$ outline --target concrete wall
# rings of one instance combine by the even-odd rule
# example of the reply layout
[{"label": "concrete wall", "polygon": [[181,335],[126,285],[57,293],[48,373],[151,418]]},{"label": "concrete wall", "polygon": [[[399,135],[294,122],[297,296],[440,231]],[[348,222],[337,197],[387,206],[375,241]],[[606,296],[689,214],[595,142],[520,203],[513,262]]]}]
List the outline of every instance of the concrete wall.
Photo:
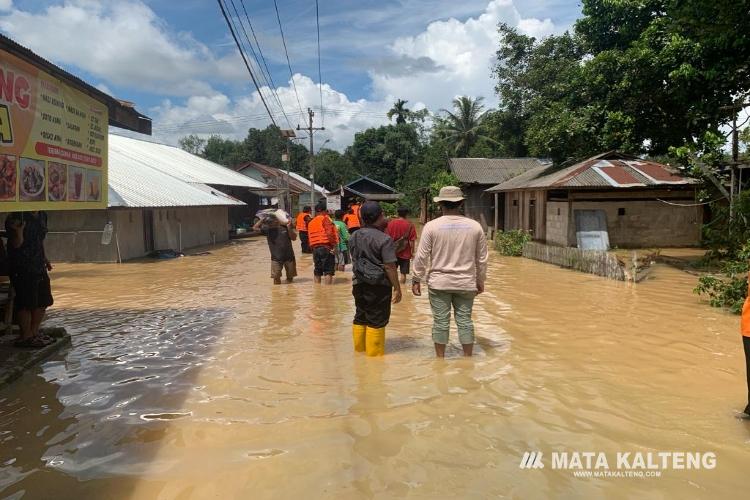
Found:
[{"label": "concrete wall", "polygon": [[[505,230],[523,229],[531,231],[534,240],[544,241],[546,236],[546,191],[515,191],[506,193],[505,202]],[[534,214],[534,223],[532,228],[532,209]]]},{"label": "concrete wall", "polygon": [[[573,214],[570,214],[568,235],[571,246],[576,245],[574,210],[604,210],[606,214],[610,246],[625,248],[699,246],[701,241],[702,207],[680,207],[653,200],[605,201],[572,201]],[[619,209],[624,209],[624,215],[618,215]],[[677,203],[687,203],[683,200]]]},{"label": "concrete wall", "polygon": [[548,201],[546,205],[546,243],[553,245],[564,246],[569,246],[569,203],[560,201]]},{"label": "concrete wall", "polygon": [[192,207],[189,208],[154,209],[154,243],[155,249],[180,249],[180,239],[182,250],[229,240],[228,207]]},{"label": "concrete wall", "polygon": [[[83,210],[79,211],[48,211],[48,224],[49,232],[45,244],[45,250],[49,259],[53,261],[88,262],[114,262],[118,261],[117,241],[120,241],[120,253],[123,259],[139,257],[143,255],[143,239],[142,218],[139,210]],[[117,234],[117,239],[113,238],[109,245],[101,245],[102,232],[108,220],[112,222]]]},{"label": "concrete wall", "polygon": [[[604,210],[606,214],[610,246],[624,248],[694,246],[701,245],[702,207],[685,207],[667,204],[656,199],[660,198],[678,204],[692,204],[693,190],[664,189],[660,190],[629,190],[621,192],[603,191],[590,192],[570,191],[568,201],[557,199],[547,201],[547,191],[518,191],[506,193],[505,208],[505,230],[520,229],[533,230],[534,239],[551,245],[576,246],[575,221],[575,210]],[[530,227],[530,200],[535,201],[536,223],[534,228]],[[625,214],[620,215],[621,208]]]},{"label": "concrete wall", "polygon": [[[54,211],[48,212],[49,233],[45,243],[45,250],[49,259],[58,262],[116,262],[118,258],[117,246],[119,242],[120,258],[126,260],[142,257],[146,254],[144,236],[144,209],[110,209],[105,210]],[[154,249],[179,249],[181,232],[182,250],[227,241],[229,237],[228,207],[186,207],[182,208],[153,209],[154,218]],[[109,245],[101,245],[102,232],[108,220],[113,223],[116,236]],[[7,214],[0,214],[0,221],[4,221]]]}]

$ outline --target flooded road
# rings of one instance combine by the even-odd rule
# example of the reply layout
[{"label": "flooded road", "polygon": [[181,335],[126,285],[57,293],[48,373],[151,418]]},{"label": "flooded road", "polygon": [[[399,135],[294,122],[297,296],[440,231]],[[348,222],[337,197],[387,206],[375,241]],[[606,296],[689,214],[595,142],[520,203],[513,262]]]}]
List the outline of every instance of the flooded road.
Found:
[{"label": "flooded road", "polygon": [[[48,324],[64,324],[73,335],[73,346],[0,393],[0,496],[14,498],[363,498],[610,497],[615,498],[742,497],[749,485],[750,423],[736,418],[745,404],[744,369],[737,318],[702,304],[691,292],[696,277],[658,265],[648,281],[633,286],[530,261],[491,256],[489,281],[475,308],[479,344],[474,359],[462,359],[455,344],[444,362],[433,359],[428,298],[405,295],[388,328],[385,359],[369,359],[352,353],[350,327],[353,306],[347,274],[337,277],[336,287],[313,286],[310,256],[298,257],[301,279],[293,285],[271,286],[266,241],[254,240],[210,250],[212,254],[168,261],[114,265],[58,265],[53,284],[57,302]],[[659,478],[577,478],[568,470],[553,470],[547,458],[555,451],[636,452],[682,451],[715,452],[718,464],[711,470],[665,470]],[[526,451],[543,451],[547,463],[545,469],[519,469],[519,462]]]}]

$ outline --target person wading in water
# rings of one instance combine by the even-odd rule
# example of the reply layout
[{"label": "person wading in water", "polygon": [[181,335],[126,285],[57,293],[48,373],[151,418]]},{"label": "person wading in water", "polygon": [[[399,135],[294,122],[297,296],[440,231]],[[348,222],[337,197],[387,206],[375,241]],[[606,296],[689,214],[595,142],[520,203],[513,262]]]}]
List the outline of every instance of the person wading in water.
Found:
[{"label": "person wading in water", "polygon": [[390,319],[391,305],[401,302],[402,294],[397,274],[395,245],[392,239],[383,232],[387,224],[380,205],[376,202],[368,201],[361,207],[360,214],[364,226],[350,236],[349,244],[353,265],[353,294],[356,308],[353,324],[353,344],[356,352],[364,352],[369,356],[384,356],[385,338],[385,329]]},{"label": "person wading in water", "polygon": [[401,275],[401,283],[405,285],[410,269],[410,264],[414,254],[415,247],[415,243],[417,236],[415,227],[407,218],[409,213],[409,209],[404,207],[397,208],[398,218],[389,221],[385,232],[394,240],[396,247],[398,265]]},{"label": "person wading in water", "polygon": [[452,185],[441,189],[434,201],[440,205],[443,216],[425,224],[414,261],[413,294],[421,296],[421,284],[426,278],[433,317],[432,334],[437,357],[443,358],[449,337],[451,307],[454,313],[459,337],[465,356],[472,356],[475,337],[472,312],[475,297],[484,291],[487,270],[488,252],[486,237],[479,223],[462,215],[461,210],[464,199],[461,189]]},{"label": "person wading in water", "polygon": [[274,213],[264,217],[256,223],[253,229],[260,232],[267,237],[267,241],[271,255],[271,274],[274,284],[281,284],[282,270],[285,270],[287,283],[292,283],[297,274],[295,257],[292,243],[296,238],[296,234],[290,220],[287,219],[287,214],[282,210],[276,210]]},{"label": "person wading in water", "polygon": [[299,213],[296,218],[296,229],[300,236],[301,248],[302,253],[312,253],[309,245],[308,230],[308,225],[311,219],[311,206],[304,206],[302,212]]},{"label": "person wading in water", "polygon": [[748,273],[748,287],[747,296],[743,305],[741,320],[741,330],[746,366],[746,374],[748,393],[748,403],[744,410],[745,415],[750,419],[750,273]]},{"label": "person wading in water", "polygon": [[356,201],[349,204],[349,209],[342,219],[347,226],[349,233],[352,234],[360,229],[361,224],[360,215],[360,206]]},{"label": "person wading in water", "polygon": [[323,275],[327,284],[332,284],[336,266],[335,257],[339,243],[338,232],[327,211],[324,203],[316,205],[316,216],[312,219],[308,225],[309,242],[313,252],[314,270],[314,279],[315,283],[321,283]]}]

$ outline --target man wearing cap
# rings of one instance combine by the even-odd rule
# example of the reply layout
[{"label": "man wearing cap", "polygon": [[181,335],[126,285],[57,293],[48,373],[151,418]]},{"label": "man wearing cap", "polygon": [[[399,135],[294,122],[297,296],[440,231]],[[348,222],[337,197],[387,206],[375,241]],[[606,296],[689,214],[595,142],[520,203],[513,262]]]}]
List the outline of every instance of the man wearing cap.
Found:
[{"label": "man wearing cap", "polygon": [[363,204],[360,210],[360,215],[363,226],[350,237],[349,244],[353,266],[353,293],[356,310],[353,322],[353,344],[356,352],[364,352],[369,356],[380,356],[384,355],[385,339],[385,328],[390,319],[391,303],[395,304],[401,301],[401,290],[397,274],[395,245],[391,237],[384,233],[387,222],[380,206],[377,202],[369,201]]},{"label": "man wearing cap", "polygon": [[254,226],[254,231],[259,231],[266,236],[271,256],[271,274],[274,284],[281,284],[282,270],[285,270],[287,283],[293,283],[293,278],[297,275],[296,268],[296,261],[292,243],[296,239],[297,235],[292,225],[291,221],[284,210],[277,210],[273,212],[265,214]]},{"label": "man wearing cap", "polygon": [[459,187],[449,186],[442,188],[434,201],[441,206],[442,216],[427,223],[424,227],[414,261],[413,294],[421,296],[421,284],[426,281],[433,318],[432,336],[437,357],[444,357],[449,335],[451,308],[454,313],[459,338],[465,356],[472,356],[475,337],[472,312],[475,297],[484,291],[487,270],[488,252],[486,237],[480,224],[460,214],[464,199]]}]

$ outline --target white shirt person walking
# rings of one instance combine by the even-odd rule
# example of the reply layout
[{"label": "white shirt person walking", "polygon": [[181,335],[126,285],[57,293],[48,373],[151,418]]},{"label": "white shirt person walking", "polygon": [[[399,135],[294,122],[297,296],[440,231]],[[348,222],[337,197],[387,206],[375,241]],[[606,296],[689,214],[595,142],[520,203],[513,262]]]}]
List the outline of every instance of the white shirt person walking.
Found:
[{"label": "white shirt person walking", "polygon": [[443,215],[425,225],[414,260],[413,294],[421,296],[421,283],[426,282],[433,316],[432,334],[437,357],[444,357],[449,335],[451,308],[454,313],[459,337],[465,356],[472,356],[475,338],[472,311],[475,297],[484,291],[487,271],[488,249],[486,237],[479,223],[462,215],[461,208],[464,202],[464,196],[459,187],[448,186],[441,189],[434,201],[440,205]]}]

